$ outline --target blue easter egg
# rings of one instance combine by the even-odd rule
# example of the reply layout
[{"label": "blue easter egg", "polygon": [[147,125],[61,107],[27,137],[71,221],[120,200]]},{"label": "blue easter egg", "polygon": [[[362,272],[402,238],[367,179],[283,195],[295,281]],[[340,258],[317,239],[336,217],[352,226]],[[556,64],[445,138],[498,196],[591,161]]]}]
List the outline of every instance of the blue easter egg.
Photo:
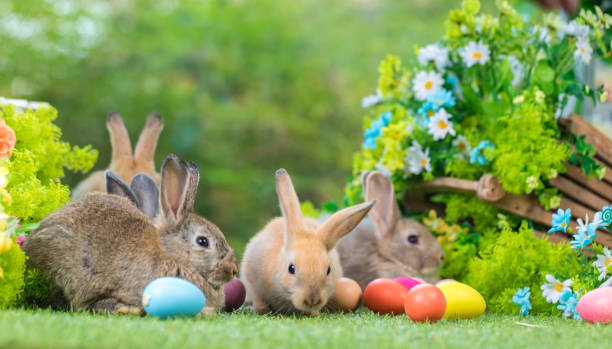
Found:
[{"label": "blue easter egg", "polygon": [[143,307],[149,315],[163,318],[185,316],[192,316],[198,314],[203,308],[206,302],[205,295],[197,286],[190,282],[180,278],[172,277],[163,277],[152,281],[145,287],[142,298]]}]

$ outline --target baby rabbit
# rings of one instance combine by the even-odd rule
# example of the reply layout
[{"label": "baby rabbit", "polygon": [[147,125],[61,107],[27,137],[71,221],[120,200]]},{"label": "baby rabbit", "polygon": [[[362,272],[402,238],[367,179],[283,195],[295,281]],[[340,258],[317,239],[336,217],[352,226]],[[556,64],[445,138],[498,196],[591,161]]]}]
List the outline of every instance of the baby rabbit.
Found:
[{"label": "baby rabbit", "polygon": [[171,154],[164,161],[162,166],[160,199],[162,227],[157,229],[151,220],[125,197],[103,193],[90,193],[80,200],[69,204],[49,215],[41,221],[40,227],[32,232],[24,244],[24,251],[29,256],[28,265],[40,270],[52,286],[54,293],[59,293],[77,309],[88,309],[113,313],[131,313],[142,314],[141,298],[145,287],[151,281],[160,277],[171,276],[182,278],[195,284],[203,291],[207,299],[206,307],[203,312],[209,313],[224,306],[223,284],[231,280],[238,272],[235,256],[220,230],[212,223],[194,213],[193,206],[199,180],[199,172],[194,163],[184,161]]},{"label": "baby rabbit", "polygon": [[[121,179],[129,183],[133,176],[139,173],[144,173],[151,177],[158,186],[160,182],[160,175],[155,171],[154,156],[158,138],[163,127],[161,116],[155,112],[150,114],[147,118],[145,127],[141,133],[133,154],[129,136],[122,119],[120,115],[116,113],[109,114],[107,121],[107,127],[110,137],[112,150],[111,161],[108,169],[118,174]],[[76,200],[82,197],[89,192],[106,192],[104,171],[100,170],[92,173],[75,187],[72,193],[72,199]]]},{"label": "baby rabbit", "polygon": [[253,302],[253,309],[259,313],[275,312],[280,313],[300,312],[316,316],[325,305],[334,291],[336,282],[343,275],[335,247],[338,240],[357,226],[373,205],[375,201],[364,203],[344,209],[336,213],[319,226],[315,220],[303,218],[298,198],[288,174],[283,168],[276,171],[276,185],[283,217],[274,218],[247,244],[242,263],[242,280],[247,290],[247,299]]},{"label": "baby rabbit", "polygon": [[362,174],[363,193],[366,200],[377,199],[376,203],[369,214],[370,219],[363,220],[353,232],[340,240],[337,247],[345,276],[354,279],[363,289],[376,278],[417,277],[422,278],[429,282],[434,282],[440,279],[438,272],[444,257],[442,249],[436,239],[426,227],[415,220],[403,218],[396,200],[393,185],[389,179],[382,173],[375,171]]}]

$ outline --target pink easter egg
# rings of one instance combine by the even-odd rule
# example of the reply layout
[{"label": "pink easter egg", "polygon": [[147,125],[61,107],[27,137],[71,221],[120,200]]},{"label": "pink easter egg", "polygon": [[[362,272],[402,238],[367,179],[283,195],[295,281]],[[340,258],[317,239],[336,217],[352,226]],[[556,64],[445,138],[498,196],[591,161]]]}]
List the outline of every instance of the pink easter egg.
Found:
[{"label": "pink easter egg", "polygon": [[605,324],[612,323],[612,287],[603,287],[592,290],[581,297],[577,304],[576,309],[578,313],[582,318],[584,320],[591,323],[600,323]]},{"label": "pink easter egg", "polygon": [[416,278],[404,277],[401,277],[393,279],[401,284],[409,291],[415,286],[426,282],[420,280]]}]

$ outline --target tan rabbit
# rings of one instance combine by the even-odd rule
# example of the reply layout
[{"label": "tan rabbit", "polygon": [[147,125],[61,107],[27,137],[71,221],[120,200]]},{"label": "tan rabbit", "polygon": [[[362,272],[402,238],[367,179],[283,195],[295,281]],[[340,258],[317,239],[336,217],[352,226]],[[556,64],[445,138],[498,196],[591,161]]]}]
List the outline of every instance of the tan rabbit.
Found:
[{"label": "tan rabbit", "polygon": [[[133,153],[129,136],[122,119],[120,115],[116,113],[110,113],[107,119],[107,127],[110,136],[112,151],[110,164],[108,169],[119,175],[122,180],[129,183],[134,175],[139,173],[143,173],[151,177],[158,186],[160,182],[160,177],[155,168],[154,160],[154,156],[158,138],[163,128],[162,119],[160,115],[154,112],[147,117],[145,127],[141,133]],[[76,200],[82,197],[89,192],[106,192],[104,171],[100,170],[92,173],[85,179],[76,186],[72,192],[72,199]]]},{"label": "tan rabbit", "polygon": [[376,171],[364,173],[362,180],[364,196],[366,200],[376,199],[377,202],[369,213],[369,219],[364,219],[353,232],[340,240],[337,246],[345,276],[356,280],[363,289],[372,281],[378,278],[415,277],[422,278],[429,282],[439,281],[439,268],[445,256],[437,240],[425,226],[414,220],[402,217],[399,207],[395,198],[393,183],[383,174]]},{"label": "tan rabbit", "polygon": [[40,227],[32,232],[24,244],[24,251],[29,256],[28,265],[38,268],[51,284],[54,293],[71,302],[76,309],[87,309],[117,313],[142,313],[141,297],[146,285],[158,277],[171,276],[182,278],[195,284],[203,291],[207,299],[205,314],[220,308],[224,305],[223,284],[231,280],[238,272],[234,253],[221,232],[215,225],[194,213],[193,208],[199,177],[198,168],[192,163],[183,161],[173,154],[163,161],[160,197],[162,226],[159,230],[153,225],[153,221],[125,197],[103,193],[90,193],[80,200],[69,204],[49,215],[41,221]]},{"label": "tan rabbit", "polygon": [[335,247],[338,240],[353,229],[367,213],[373,205],[374,201],[361,204],[341,210],[330,217],[327,221],[320,225],[314,220],[303,218],[298,198],[288,174],[283,168],[276,172],[276,185],[283,217],[273,219],[256,235],[252,238],[246,247],[242,263],[242,278],[247,290],[247,299],[253,302],[253,309],[259,313],[273,312],[278,313],[304,313],[317,316],[335,290],[336,281],[343,275]]}]

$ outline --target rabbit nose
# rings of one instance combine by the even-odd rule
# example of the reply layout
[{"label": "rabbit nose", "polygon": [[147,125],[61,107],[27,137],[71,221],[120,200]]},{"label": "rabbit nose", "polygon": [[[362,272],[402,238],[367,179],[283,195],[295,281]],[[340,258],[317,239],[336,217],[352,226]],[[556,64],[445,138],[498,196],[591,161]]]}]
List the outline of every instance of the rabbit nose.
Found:
[{"label": "rabbit nose", "polygon": [[305,298],[303,302],[305,306],[310,308],[315,307],[321,304],[321,298],[319,295],[311,294],[306,298]]}]

